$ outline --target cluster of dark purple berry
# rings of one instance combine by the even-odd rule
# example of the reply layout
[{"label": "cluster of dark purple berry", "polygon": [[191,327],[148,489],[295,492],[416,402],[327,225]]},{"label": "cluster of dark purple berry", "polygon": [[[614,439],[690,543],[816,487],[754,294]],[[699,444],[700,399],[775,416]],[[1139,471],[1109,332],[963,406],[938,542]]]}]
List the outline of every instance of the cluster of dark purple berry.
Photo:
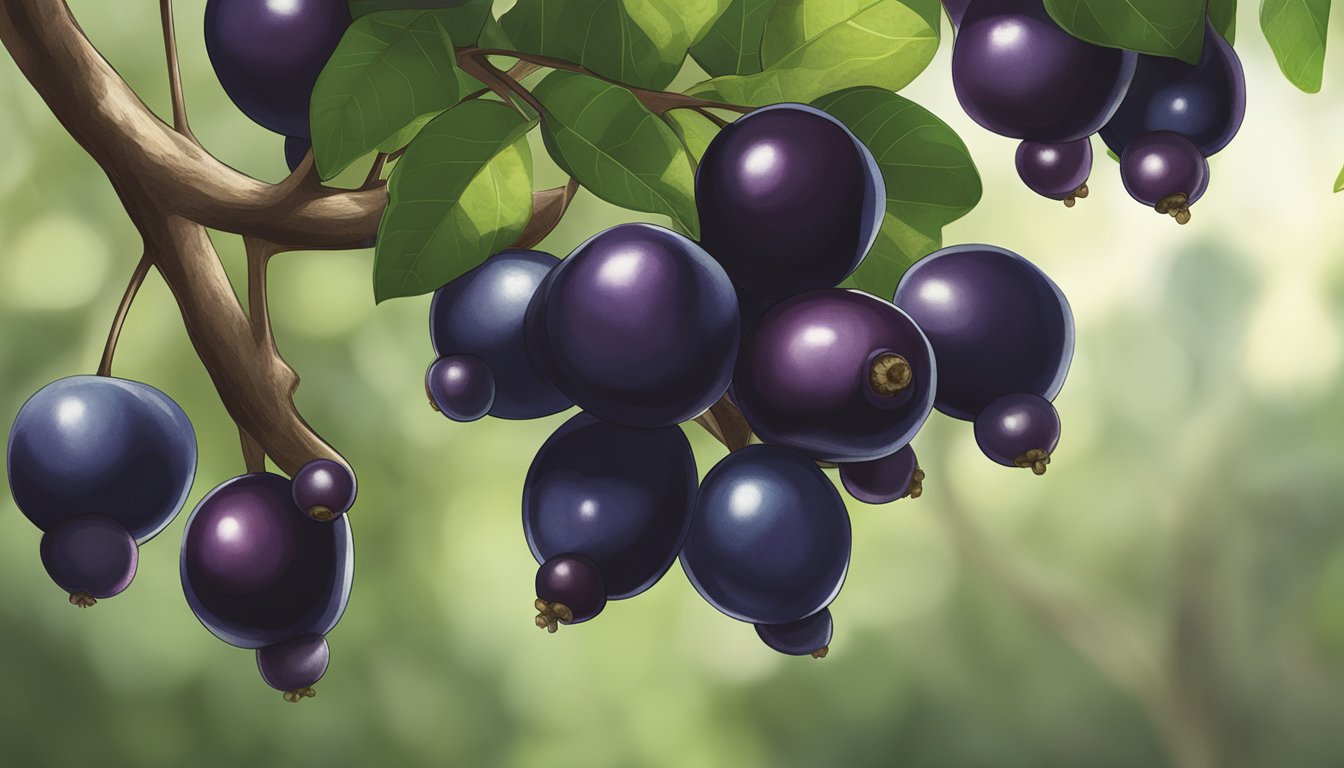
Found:
[{"label": "cluster of dark purple berry", "polygon": [[[996,462],[1043,473],[1061,432],[1052,400],[1064,382],[1074,343],[1070,310],[1059,289],[1025,258],[992,246],[959,246],[932,253],[909,270],[891,300],[837,287],[861,263],[874,241],[884,211],[885,184],[870,151],[838,120],[809,106],[783,103],[754,111],[723,129],[707,148],[695,177],[700,241],[648,224],[619,225],[593,236],[563,260],[535,251],[505,251],[436,291],[429,320],[437,358],[427,372],[426,389],[435,408],[454,420],[539,418],[577,404],[581,409],[542,445],[527,474],[521,503],[525,536],[537,561],[536,624],[548,630],[592,619],[611,601],[636,596],[655,584],[677,559],[700,594],[723,614],[754,625],[768,646],[793,655],[824,655],[833,630],[828,606],[838,594],[848,569],[852,531],[845,503],[821,465],[837,464],[844,487],[858,500],[877,505],[920,494],[922,476],[910,443],[933,409],[973,422],[980,446]],[[699,482],[691,448],[679,425],[711,410],[725,395],[764,444],[740,444]]]},{"label": "cluster of dark purple berry", "polygon": [[1047,13],[1041,0],[975,0],[946,4],[957,28],[952,67],[955,92],[967,114],[985,129],[1021,141],[1015,158],[1022,182],[1039,194],[1072,205],[1087,194],[1092,162],[1091,134],[1098,133],[1120,162],[1123,185],[1134,199],[1187,224],[1191,207],[1206,191],[1209,179],[1208,158],[1228,145],[1239,129],[1245,113],[1245,82],[1242,64],[1231,46],[1206,20],[1202,55],[1194,66],[1177,59],[1091,45],[1068,34]]}]

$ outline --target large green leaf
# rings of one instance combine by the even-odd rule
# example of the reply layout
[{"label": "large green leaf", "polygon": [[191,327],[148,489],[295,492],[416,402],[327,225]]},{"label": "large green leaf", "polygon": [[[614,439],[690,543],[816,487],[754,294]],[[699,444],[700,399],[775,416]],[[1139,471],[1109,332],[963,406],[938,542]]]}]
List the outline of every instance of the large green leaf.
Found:
[{"label": "large green leaf", "polygon": [[1208,0],[1207,14],[1210,21],[1214,27],[1224,38],[1229,43],[1235,43],[1237,0]]},{"label": "large green leaf", "polygon": [[310,116],[316,167],[324,180],[336,176],[358,158],[381,145],[421,117],[441,112],[459,99],[459,81],[452,51],[438,11],[391,11],[363,16],[353,23],[318,78],[312,95]]},{"label": "large green leaf", "polygon": [[680,109],[668,112],[664,118],[681,140],[689,154],[693,166],[697,167],[709,144],[720,131],[720,127],[704,115],[691,110]]},{"label": "large green leaf", "polygon": [[1321,89],[1327,37],[1328,18],[1331,5],[1330,0],[1263,0],[1260,11],[1261,27],[1283,73],[1293,84],[1304,92],[1315,93]]},{"label": "large green leaf", "polygon": [[690,94],[743,105],[759,106],[786,101],[805,102],[850,86],[867,85],[895,91],[905,86],[929,64],[939,44],[941,9],[940,0],[778,0],[766,22],[762,44],[762,71],[753,75],[716,77],[689,90]]},{"label": "large green leaf", "polygon": [[440,17],[454,44],[458,46],[474,45],[480,35],[483,27],[491,17],[492,0],[350,0],[351,13],[357,19],[368,14],[396,10],[440,10]]},{"label": "large green leaf", "polygon": [[691,49],[691,54],[704,70],[712,76],[756,74],[762,70],[761,45],[767,20],[776,0],[732,0],[726,11],[721,15],[701,41]]},{"label": "large green leaf", "polygon": [[549,152],[558,165],[598,197],[625,208],[670,216],[681,227],[694,235],[698,234],[692,165],[675,132],[626,89],[583,75],[557,70],[546,77],[532,92],[543,106],[543,136]]},{"label": "large green leaf", "polygon": [[1203,34],[1207,0],[1045,0],[1045,8],[1063,28],[1074,36],[1095,44],[1178,58],[1193,64],[1198,61],[1203,45]]},{"label": "large green leaf", "polygon": [[378,232],[374,274],[375,300],[428,293],[469,270],[516,240],[531,216],[532,160],[526,137],[533,123],[502,103],[474,99],[455,106],[428,124],[408,147],[389,179],[389,202]]},{"label": "large green leaf", "polygon": [[871,252],[847,283],[879,296],[890,297],[901,276],[911,264],[942,245],[941,229],[970,211],[980,201],[982,190],[980,177],[965,145],[952,129],[918,104],[894,93],[877,88],[858,87],[820,98],[813,104],[841,120],[868,146],[880,166],[886,189],[886,211],[878,238]]}]

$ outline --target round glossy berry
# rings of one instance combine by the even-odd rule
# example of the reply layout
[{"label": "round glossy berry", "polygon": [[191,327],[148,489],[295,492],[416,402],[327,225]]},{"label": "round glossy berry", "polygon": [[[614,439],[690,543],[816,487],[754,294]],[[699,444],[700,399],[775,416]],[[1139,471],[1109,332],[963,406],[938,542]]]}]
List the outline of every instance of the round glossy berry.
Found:
[{"label": "round glossy berry", "polygon": [[839,493],[813,460],[795,450],[773,445],[751,445],[727,455],[704,479],[696,503],[693,523],[681,555],[682,566],[693,585],[712,606],[735,619],[756,624],[789,624],[811,615],[828,605],[840,591],[848,566],[851,541],[850,520]]},{"label": "round glossy berry", "polygon": [[528,544],[539,564],[559,555],[582,554],[600,569],[608,600],[625,599],[643,592],[659,580],[674,561],[689,528],[694,502],[697,473],[689,443],[680,428],[630,429],[581,412],[565,423],[541,446],[529,469],[523,491],[523,525]]},{"label": "round glossy berry", "polygon": [[913,318],[931,342],[938,368],[937,410],[955,418],[971,421],[989,403],[1005,394],[1032,393],[1051,401],[1063,385],[1073,353],[1074,327],[1070,307],[1062,292],[1039,268],[1019,255],[996,246],[973,244],[949,247],[929,255],[910,268],[899,283],[893,301]]},{"label": "round glossy berry", "polygon": [[41,560],[51,579],[70,595],[70,603],[86,608],[96,602],[95,598],[106,598],[119,594],[127,588],[135,575],[138,559],[138,551],[134,538],[116,521],[103,515],[84,515],[59,522],[42,536],[40,547]]},{"label": "round glossy berry", "polygon": [[1038,194],[1051,199],[1064,201],[1066,206],[1073,207],[1077,199],[1088,197],[1087,181],[1092,168],[1093,156],[1090,137],[1085,137],[1074,141],[1062,144],[1047,144],[1031,141],[1024,141],[1019,145],[1016,155],[1016,165],[1019,176],[1026,186]]},{"label": "round glossy berry", "polygon": [[330,520],[348,511],[354,503],[357,491],[356,478],[352,471],[343,464],[327,459],[316,459],[305,464],[292,478],[292,497],[297,507],[314,520]]},{"label": "round glossy berry", "polygon": [[494,402],[489,407],[490,416],[508,419],[531,419],[558,413],[572,404],[547,378],[528,351],[524,324],[529,305],[542,282],[561,261],[548,253],[524,250],[506,250],[492,256],[479,266],[435,291],[430,312],[430,332],[436,355],[472,355],[487,364],[494,380]]},{"label": "round glossy berry", "polygon": [[206,5],[204,23],[206,49],[215,72],[227,94],[246,116],[266,128],[286,136],[309,138],[309,103],[316,80],[352,21],[348,0],[209,0]]},{"label": "round glossy berry", "polygon": [[295,171],[302,162],[311,149],[311,140],[301,137],[286,137],[284,145],[284,150],[286,163],[291,173]]},{"label": "round glossy berry", "polygon": [[967,8],[972,0],[943,0],[943,5],[951,23],[954,28],[959,27],[965,14]]},{"label": "round glossy berry", "polygon": [[829,646],[833,633],[833,620],[828,607],[807,617],[791,623],[779,625],[769,624],[756,624],[755,629],[761,640],[769,647],[783,654],[798,656],[810,655],[816,658],[823,658],[828,654]]},{"label": "round glossy berry", "polygon": [[470,422],[482,418],[489,413],[497,397],[496,383],[490,367],[479,358],[471,355],[450,355],[437,359],[429,368],[426,375],[426,389],[432,406],[450,419],[461,422]]},{"label": "round glossy berry", "polygon": [[783,300],[762,317],[744,344],[734,382],[734,396],[744,416],[763,441],[796,448],[817,459],[834,462],[863,461],[889,455],[908,443],[929,416],[937,389],[933,350],[917,325],[891,303],[858,291],[824,288]]},{"label": "round glossy berry", "polygon": [[877,236],[886,202],[882,176],[870,152],[842,123],[820,110],[797,104],[778,104],[753,111],[722,130],[707,147],[696,174],[696,200],[701,226],[701,244],[721,264],[738,287],[776,300],[811,289],[836,286],[857,268]]},{"label": "round glossy berry", "polygon": [[922,494],[923,471],[919,468],[914,449],[908,445],[895,453],[885,457],[865,462],[841,464],[839,473],[844,487],[853,498],[868,504],[886,504],[906,497],[917,498]]},{"label": "round glossy berry", "polygon": [[1043,475],[1060,438],[1061,426],[1059,416],[1052,403],[1038,396],[1029,394],[1011,394],[995,400],[978,415],[974,422],[974,432],[976,440],[983,453],[992,460],[1005,466],[1028,468],[1038,475]]},{"label": "round glossy berry", "polygon": [[270,473],[254,473],[231,479],[210,492],[189,516],[183,537],[180,568],[183,587],[189,606],[204,626],[226,643],[245,648],[262,648],[308,633],[325,634],[338,622],[348,599],[353,575],[353,545],[347,515],[328,522],[315,521],[304,515],[293,501],[289,480]]},{"label": "round glossy berry", "polygon": [[1120,156],[1134,138],[1155,131],[1171,131],[1186,136],[1206,158],[1223,149],[1237,133],[1244,118],[1246,102],[1246,87],[1243,67],[1236,53],[1211,24],[1206,22],[1203,50],[1199,61],[1193,66],[1176,58],[1140,54],[1132,85],[1117,112],[1099,133],[1113,152]]},{"label": "round glossy berry", "polygon": [[600,569],[591,559],[574,553],[566,553],[549,558],[539,567],[536,577],[536,593],[537,625],[554,633],[558,623],[575,624],[594,618],[605,607],[607,600],[607,589]]},{"label": "round glossy berry", "polygon": [[1181,135],[1170,131],[1160,131],[1142,135],[1129,142],[1121,156],[1121,178],[1128,193],[1136,200],[1174,218],[1181,224],[1188,223],[1191,217],[1189,207],[1199,200],[1208,187],[1209,169],[1207,161],[1197,146]]},{"label": "round glossy berry", "polygon": [[73,376],[51,383],[32,396],[20,410],[9,435],[7,459],[10,488],[17,507],[40,529],[47,531],[61,521],[83,515],[101,514],[114,519],[140,543],[152,538],[175,517],[184,504],[194,479],[197,452],[194,431],[183,410],[163,392],[142,383],[100,376]]},{"label": "round glossy berry", "polygon": [[1127,90],[1135,69],[1136,53],[1089,44],[1065,32],[1047,13],[1041,0],[989,0],[969,3],[962,20],[953,46],[952,73],[955,92],[966,113],[982,127],[1007,137],[1062,144],[1093,134],[1111,118]]},{"label": "round glossy berry", "polygon": [[256,655],[259,672],[268,685],[283,692],[287,701],[294,702],[316,695],[312,687],[324,674],[328,666],[330,657],[327,641],[322,634],[310,633],[292,639],[257,649]]},{"label": "round glossy berry", "polygon": [[607,229],[582,244],[557,268],[537,296],[537,316],[530,324],[529,348],[541,357],[554,382],[575,404],[601,418],[629,426],[652,428],[678,424],[704,412],[727,391],[739,345],[739,314],[734,288],[723,269],[696,244],[671,230],[647,224],[626,224]]}]

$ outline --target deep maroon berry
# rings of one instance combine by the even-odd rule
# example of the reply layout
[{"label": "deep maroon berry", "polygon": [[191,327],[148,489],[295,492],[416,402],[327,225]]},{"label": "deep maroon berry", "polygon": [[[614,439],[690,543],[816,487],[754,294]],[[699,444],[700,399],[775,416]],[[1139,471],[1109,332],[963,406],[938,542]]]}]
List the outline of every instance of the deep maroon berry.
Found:
[{"label": "deep maroon berry", "polygon": [[70,595],[70,602],[81,607],[91,606],[100,598],[116,596],[127,588],[135,575],[138,561],[138,550],[134,538],[116,521],[103,515],[83,515],[60,522],[43,535],[40,546],[41,559],[51,579]]},{"label": "deep maroon berry", "polygon": [[919,468],[914,449],[908,445],[889,456],[865,462],[841,464],[839,473],[844,487],[855,499],[868,504],[886,504],[905,497],[918,498],[922,493],[923,471]]},{"label": "deep maroon berry", "polygon": [[264,681],[271,687],[283,692],[287,701],[296,702],[315,695],[312,688],[324,674],[329,664],[329,647],[323,634],[309,633],[292,639],[257,649],[256,656],[259,671]]},{"label": "deep maroon berry", "polygon": [[471,355],[450,355],[436,360],[428,369],[426,375],[426,389],[432,407],[454,421],[469,422],[482,418],[489,413],[496,397],[495,380],[490,368],[481,359]]},{"label": "deep maroon berry", "polygon": [[1019,145],[1016,155],[1016,166],[1020,179],[1037,194],[1051,199],[1064,201],[1066,206],[1073,207],[1077,199],[1087,197],[1089,191],[1086,184],[1092,168],[1093,156],[1090,137],[1086,137],[1063,144],[1047,144],[1031,141],[1024,141]]},{"label": "deep maroon berry", "polygon": [[1127,191],[1136,200],[1174,218],[1181,224],[1189,223],[1191,216],[1189,208],[1202,197],[1209,183],[1209,164],[1196,145],[1182,135],[1168,131],[1159,131],[1142,135],[1130,141],[1121,157],[1121,178]]},{"label": "deep maroon berry", "polygon": [[356,493],[356,478],[352,471],[343,464],[327,459],[316,459],[305,464],[293,477],[292,492],[295,504],[310,517],[316,520],[330,520],[348,511],[355,501]]},{"label": "deep maroon berry", "polygon": [[1029,394],[1013,394],[995,400],[975,418],[974,432],[977,443],[987,457],[1004,466],[1028,468],[1038,475],[1043,475],[1060,438],[1061,426],[1058,413],[1050,402],[1038,396]]},{"label": "deep maroon berry", "polygon": [[605,582],[598,566],[589,558],[573,553],[566,553],[549,558],[539,567],[536,577],[537,611],[537,625],[551,632],[556,632],[557,623],[576,624],[592,619],[602,611],[607,601]]},{"label": "deep maroon berry", "polygon": [[807,617],[791,623],[779,625],[765,624],[756,624],[755,629],[761,640],[769,647],[783,654],[798,656],[810,655],[815,658],[823,658],[829,653],[829,646],[833,633],[833,620],[828,607]]}]

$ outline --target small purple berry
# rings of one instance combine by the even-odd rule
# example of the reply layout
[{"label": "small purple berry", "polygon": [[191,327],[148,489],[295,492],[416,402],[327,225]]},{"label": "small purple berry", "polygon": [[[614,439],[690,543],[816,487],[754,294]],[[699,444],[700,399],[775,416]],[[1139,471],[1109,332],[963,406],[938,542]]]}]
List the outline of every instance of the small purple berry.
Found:
[{"label": "small purple berry", "polygon": [[127,588],[135,576],[138,560],[138,550],[134,539],[119,522],[102,515],[82,515],[59,523],[42,536],[40,547],[41,560],[49,575],[55,583],[70,594],[70,602],[80,607],[91,607],[97,599],[115,596]]},{"label": "small purple berry", "polygon": [[1209,183],[1209,167],[1206,159],[1196,145],[1182,135],[1168,131],[1155,131],[1132,140],[1125,148],[1121,158],[1121,178],[1127,191],[1135,200],[1155,208],[1158,212],[1171,215],[1180,224],[1188,223],[1191,217],[1189,208],[1202,197]]},{"label": "small purple berry", "polygon": [[488,365],[478,357],[467,355],[451,355],[437,359],[428,369],[426,377],[426,388],[431,404],[435,409],[454,421],[467,422],[478,420],[488,414],[495,400],[496,391],[494,377]]},{"label": "small purple berry", "polygon": [[535,608],[539,611],[536,621],[537,626],[553,633],[557,630],[557,623],[576,624],[593,618],[603,610],[607,602],[605,581],[599,568],[593,561],[582,555],[568,553],[550,557],[537,571]]},{"label": "small purple berry", "polygon": [[759,638],[769,647],[781,653],[796,656],[811,656],[818,659],[825,658],[829,651],[829,646],[833,633],[833,619],[827,607],[810,616],[791,623],[782,625],[760,624],[754,625]]},{"label": "small purple berry", "polygon": [[1000,464],[1011,467],[1029,468],[1037,475],[1043,475],[1060,438],[1061,428],[1059,416],[1053,405],[1043,398],[1030,394],[1014,394],[999,398],[984,409],[974,420],[974,432],[977,443],[986,456]]},{"label": "small purple berry", "polygon": [[307,463],[294,475],[292,484],[294,501],[298,507],[315,520],[328,521],[348,511],[353,504],[356,496],[356,478],[351,470],[338,462],[327,459],[317,459]]},{"label": "small purple berry", "polygon": [[922,495],[922,482],[925,475],[918,465],[916,456],[912,447],[908,445],[895,453],[885,457],[865,462],[840,464],[840,475],[842,483],[851,496],[864,503],[877,505],[889,503],[905,497],[916,498]]},{"label": "small purple berry", "polygon": [[312,687],[324,675],[329,663],[329,648],[324,636],[320,634],[308,633],[290,640],[260,648],[256,652],[258,668],[264,681],[273,688],[283,691],[285,700],[294,703],[316,695]]},{"label": "small purple berry", "polygon": [[1092,168],[1093,155],[1089,136],[1063,144],[1054,144],[1031,141],[1024,141],[1019,145],[1016,155],[1016,167],[1022,181],[1037,194],[1051,199],[1063,201],[1067,207],[1073,207],[1077,199],[1086,198],[1089,192],[1086,184]]}]

